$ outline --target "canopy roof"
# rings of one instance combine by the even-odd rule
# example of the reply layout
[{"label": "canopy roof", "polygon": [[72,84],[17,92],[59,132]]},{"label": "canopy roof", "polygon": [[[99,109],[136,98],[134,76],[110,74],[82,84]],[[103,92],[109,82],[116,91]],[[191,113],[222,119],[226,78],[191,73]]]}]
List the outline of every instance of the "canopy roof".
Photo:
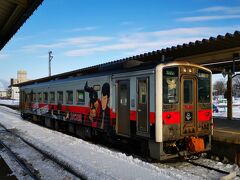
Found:
[{"label": "canopy roof", "polygon": [[0,51],[24,23],[32,14],[43,1],[44,0],[1,0],[0,3]]}]

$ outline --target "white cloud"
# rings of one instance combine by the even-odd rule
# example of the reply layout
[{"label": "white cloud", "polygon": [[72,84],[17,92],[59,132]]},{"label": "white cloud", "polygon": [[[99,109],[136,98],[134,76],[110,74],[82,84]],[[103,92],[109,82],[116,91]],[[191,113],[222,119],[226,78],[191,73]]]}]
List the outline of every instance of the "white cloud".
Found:
[{"label": "white cloud", "polygon": [[86,48],[76,48],[65,52],[65,56],[85,56],[99,53],[100,52],[109,52],[120,51],[128,54],[134,55],[164,48],[174,46],[185,43],[194,42],[197,40],[201,40],[204,38],[208,38],[211,36],[218,36],[216,35],[232,31],[239,28],[239,25],[234,27],[205,27],[183,28],[179,28],[163,30],[159,31],[145,32],[131,33],[116,37],[108,44],[103,44],[92,47]]},{"label": "white cloud", "polygon": [[88,44],[102,42],[108,41],[112,39],[111,37],[95,36],[86,36],[84,37],[77,37],[65,39],[63,41],[64,44],[71,45],[77,45]]},{"label": "white cloud", "polygon": [[217,16],[195,16],[191,17],[179,18],[178,21],[187,22],[197,22],[202,21],[217,20],[232,19],[240,19],[240,15],[222,15]]},{"label": "white cloud", "polygon": [[139,52],[135,54],[137,54],[172,46],[175,45],[186,43],[200,39],[209,37],[214,32],[219,32],[224,29],[211,28],[209,27],[199,27],[195,28],[178,28],[159,31],[145,32],[138,33],[128,34],[124,36],[113,38],[116,40],[111,42],[111,44],[104,45],[106,44],[88,48],[76,48],[72,50],[65,52],[65,56],[85,56],[102,52],[124,51],[127,52]]},{"label": "white cloud", "polygon": [[[50,49],[54,51],[54,49],[60,49],[62,53],[66,56],[73,57],[79,57],[91,55],[101,53],[110,53],[114,52],[121,51],[121,53],[125,53],[134,55],[164,48],[174,46],[192,41],[201,40],[204,38],[208,38],[211,36],[216,36],[228,32],[233,32],[233,30],[240,28],[240,26],[236,26],[234,27],[204,27],[182,28],[178,28],[147,32],[127,32],[126,34],[122,34],[110,37],[106,36],[83,36],[70,38],[60,39],[55,43],[43,44],[36,44],[25,46],[23,50],[35,51],[39,52],[43,50],[46,51]],[[46,56],[42,56],[42,58],[46,58]]]},{"label": "white cloud", "polygon": [[22,41],[30,39],[36,37],[32,35],[27,35],[29,36],[17,36],[13,38],[13,40],[18,41],[22,40],[20,41]]},{"label": "white cloud", "polygon": [[133,52],[139,52],[137,54],[155,50],[174,45],[179,44],[186,42],[195,41],[197,37],[193,37],[195,38],[188,38],[168,39],[162,39],[164,40],[159,39],[159,38],[154,41],[152,40],[148,40],[147,38],[144,40],[137,40],[129,39],[128,41],[122,42],[117,43],[109,45],[96,47],[92,48],[79,49],[68,51],[64,54],[67,56],[84,56],[94,54],[100,52],[105,52],[110,51],[108,52],[117,51],[123,51],[136,50]]},{"label": "white cloud", "polygon": [[92,31],[97,29],[98,28],[94,26],[90,26],[88,27],[84,27],[76,28],[69,30],[66,31],[68,32],[79,32],[88,31]]},{"label": "white cloud", "polygon": [[35,44],[24,46],[22,49],[22,51],[30,52],[34,52],[39,50],[42,49],[52,49],[63,48],[67,48],[71,46],[77,46],[86,47],[95,45],[100,42],[110,41],[111,37],[97,36],[81,36],[79,37],[69,38],[58,40],[59,41],[55,43],[43,44]]},{"label": "white cloud", "polygon": [[191,13],[199,14],[200,13],[202,15],[191,16],[187,17],[179,18],[176,20],[183,22],[192,22],[209,21],[218,20],[235,19],[239,19],[240,17],[240,6],[235,7],[219,6],[211,6],[213,7],[209,7],[201,9],[196,10]]},{"label": "white cloud", "polygon": [[240,9],[239,5],[238,7],[233,7],[217,6],[212,6],[214,7],[209,7],[198,10],[197,12],[205,12],[209,13],[216,12],[230,14],[238,14],[240,13]]}]

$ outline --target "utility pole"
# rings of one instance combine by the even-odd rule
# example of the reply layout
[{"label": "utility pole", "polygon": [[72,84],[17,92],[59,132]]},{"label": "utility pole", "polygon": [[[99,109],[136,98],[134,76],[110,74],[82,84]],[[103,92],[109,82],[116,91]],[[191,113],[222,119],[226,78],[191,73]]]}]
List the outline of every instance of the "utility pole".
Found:
[{"label": "utility pole", "polygon": [[48,52],[49,56],[49,78],[51,75],[51,61],[53,57],[52,55],[52,51],[50,51]]}]

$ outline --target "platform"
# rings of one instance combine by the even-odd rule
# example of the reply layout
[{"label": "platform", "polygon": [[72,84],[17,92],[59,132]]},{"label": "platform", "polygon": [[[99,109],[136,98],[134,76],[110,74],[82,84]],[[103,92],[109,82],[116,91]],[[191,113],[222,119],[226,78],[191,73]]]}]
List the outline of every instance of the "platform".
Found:
[{"label": "platform", "polygon": [[212,142],[211,154],[215,156],[217,156],[222,160],[227,159],[229,162],[234,163],[240,165],[240,119],[228,120],[227,119],[227,118],[218,117],[218,118],[215,117],[213,121],[214,121],[214,126]]},{"label": "platform", "polygon": [[218,141],[235,144],[240,144],[240,119],[238,120],[228,120],[225,118],[215,117],[214,120],[213,141]]}]

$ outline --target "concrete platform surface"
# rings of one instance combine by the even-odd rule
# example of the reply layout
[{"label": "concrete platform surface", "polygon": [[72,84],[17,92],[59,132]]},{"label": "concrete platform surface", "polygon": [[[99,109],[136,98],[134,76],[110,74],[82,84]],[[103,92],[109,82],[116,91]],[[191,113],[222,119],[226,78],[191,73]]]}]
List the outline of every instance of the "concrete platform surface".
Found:
[{"label": "concrete platform surface", "polygon": [[228,120],[225,118],[214,118],[214,125],[213,136],[213,140],[218,141],[235,144],[240,144],[240,119],[238,120]]}]

